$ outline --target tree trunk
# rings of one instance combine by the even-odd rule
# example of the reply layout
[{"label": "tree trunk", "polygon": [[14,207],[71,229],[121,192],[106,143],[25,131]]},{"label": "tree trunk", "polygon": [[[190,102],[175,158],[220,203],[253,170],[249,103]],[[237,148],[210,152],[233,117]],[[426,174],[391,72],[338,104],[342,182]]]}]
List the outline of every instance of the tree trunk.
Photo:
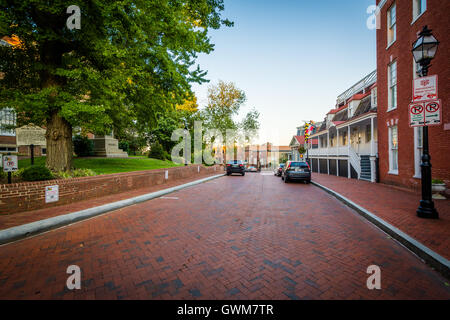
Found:
[{"label": "tree trunk", "polygon": [[57,112],[53,112],[47,121],[46,137],[47,143],[47,152],[46,165],[50,170],[61,171],[71,170],[72,168],[73,145],[72,144],[72,127],[65,119],[59,116]]}]

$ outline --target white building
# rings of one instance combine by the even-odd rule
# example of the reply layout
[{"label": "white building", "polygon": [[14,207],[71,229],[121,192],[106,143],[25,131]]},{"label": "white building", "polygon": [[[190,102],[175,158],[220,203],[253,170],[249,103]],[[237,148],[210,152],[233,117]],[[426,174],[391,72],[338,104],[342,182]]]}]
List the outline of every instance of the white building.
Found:
[{"label": "white building", "polygon": [[309,148],[309,153],[313,172],[323,173],[351,178],[366,180],[376,182],[377,136],[377,102],[376,71],[374,71],[340,95],[337,99],[336,107],[329,112],[318,131],[310,137],[318,139],[318,149]]}]

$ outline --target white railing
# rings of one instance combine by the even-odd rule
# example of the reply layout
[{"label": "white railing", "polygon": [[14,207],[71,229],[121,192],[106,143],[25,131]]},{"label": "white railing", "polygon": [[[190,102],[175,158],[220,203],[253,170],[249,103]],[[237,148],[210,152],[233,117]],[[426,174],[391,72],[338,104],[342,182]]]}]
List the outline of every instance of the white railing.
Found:
[{"label": "white railing", "polygon": [[357,173],[358,177],[358,179],[360,178],[361,170],[361,163],[360,156],[355,152],[353,148],[349,147],[351,148],[348,148],[349,152],[349,157],[350,163],[353,167]]}]

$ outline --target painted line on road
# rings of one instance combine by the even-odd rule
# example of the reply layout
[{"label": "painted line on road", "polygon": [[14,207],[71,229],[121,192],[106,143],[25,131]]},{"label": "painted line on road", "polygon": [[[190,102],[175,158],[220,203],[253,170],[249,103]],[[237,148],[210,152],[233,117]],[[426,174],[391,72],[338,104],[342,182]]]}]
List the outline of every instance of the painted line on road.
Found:
[{"label": "painted line on road", "polygon": [[450,279],[450,261],[440,255],[400,230],[354,202],[340,194],[312,180],[311,183],[327,192],[354,210],[367,220],[395,239],[422,259],[437,270],[448,279]]},{"label": "painted line on road", "polygon": [[61,227],[65,226],[103,214],[129,206],[144,202],[193,186],[219,178],[224,176],[226,174],[221,174],[197,180],[181,185],[154,192],[131,198],[91,208],[71,213],[50,218],[22,225],[2,230],[0,230],[0,245],[2,245],[15,241],[39,234]]}]

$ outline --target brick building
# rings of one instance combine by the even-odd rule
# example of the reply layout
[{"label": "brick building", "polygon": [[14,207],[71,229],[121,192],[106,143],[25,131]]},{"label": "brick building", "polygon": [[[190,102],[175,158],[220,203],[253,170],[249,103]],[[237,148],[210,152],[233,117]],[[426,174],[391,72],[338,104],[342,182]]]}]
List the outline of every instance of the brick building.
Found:
[{"label": "brick building", "polygon": [[412,45],[425,25],[432,29],[433,34],[440,42],[436,56],[429,71],[429,75],[437,74],[439,78],[438,88],[439,96],[443,104],[441,125],[429,127],[429,140],[433,179],[443,179],[450,189],[450,162],[448,158],[450,151],[450,72],[450,35],[449,31],[450,19],[450,1],[434,0],[377,0],[377,4],[380,10],[380,24],[377,33],[378,134],[378,144],[380,179],[382,183],[404,186],[419,190],[421,181],[422,128],[410,128],[409,123],[408,107],[412,99],[412,82],[417,76],[416,71],[418,67],[414,61],[411,51]]}]

